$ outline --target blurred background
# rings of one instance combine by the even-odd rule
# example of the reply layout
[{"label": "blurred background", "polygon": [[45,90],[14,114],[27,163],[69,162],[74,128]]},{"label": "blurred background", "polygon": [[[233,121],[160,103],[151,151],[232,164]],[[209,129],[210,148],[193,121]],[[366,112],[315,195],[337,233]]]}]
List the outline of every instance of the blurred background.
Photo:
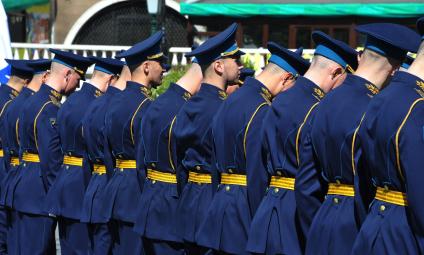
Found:
[{"label": "blurred background", "polygon": [[182,56],[189,51],[192,44],[198,44],[221,31],[233,22],[238,22],[237,40],[239,47],[246,49],[248,55],[242,59],[246,66],[259,70],[267,61],[266,43],[272,40],[292,50],[301,46],[307,49],[304,53],[307,58],[312,56],[314,46],[310,36],[313,30],[320,30],[357,48],[362,46],[364,38],[358,35],[354,29],[356,25],[373,22],[392,22],[405,25],[415,29],[415,19],[424,15],[424,0],[418,0],[284,0],[2,0],[8,20],[13,57],[29,59],[44,57],[51,57],[47,50],[50,47],[74,51],[84,55],[114,56],[117,51],[124,49],[146,38],[154,31],[163,30],[166,35],[163,45],[175,70],[180,71],[189,62]]}]

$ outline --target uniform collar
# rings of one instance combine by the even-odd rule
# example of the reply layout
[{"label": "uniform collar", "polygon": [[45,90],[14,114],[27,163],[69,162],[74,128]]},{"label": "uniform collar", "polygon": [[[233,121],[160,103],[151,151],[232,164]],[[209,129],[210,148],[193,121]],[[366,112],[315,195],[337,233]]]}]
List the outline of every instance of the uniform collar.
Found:
[{"label": "uniform collar", "polygon": [[62,97],[62,95],[54,89],[46,84],[42,84],[40,88],[40,92],[41,92],[45,93],[49,95],[51,99],[55,99],[53,100],[60,102]]},{"label": "uniform collar", "polygon": [[7,84],[2,84],[2,88],[3,86],[4,88],[8,93],[12,99],[18,96],[19,94],[19,92]]},{"label": "uniform collar", "polygon": [[344,82],[344,84],[346,84],[359,85],[361,89],[362,88],[365,89],[366,92],[373,96],[379,93],[379,89],[373,84],[367,80],[359,76],[352,74],[347,74],[347,76]]},{"label": "uniform collar", "polygon": [[409,86],[413,88],[421,97],[424,97],[424,81],[418,77],[414,75],[407,72],[401,71],[397,71],[393,77],[392,82],[404,85],[405,86]]},{"label": "uniform collar", "polygon": [[32,95],[36,92],[26,87],[23,87],[23,88],[20,94],[23,94]]},{"label": "uniform collar", "polygon": [[320,101],[325,95],[325,92],[316,84],[312,81],[302,76],[300,76],[297,80],[295,86],[303,86],[301,87],[307,91],[307,92],[312,94],[316,99]]},{"label": "uniform collar", "polygon": [[86,93],[94,95],[96,97],[98,97],[104,94],[102,91],[101,91],[96,87],[92,84],[87,82],[84,82],[82,86],[81,91]]},{"label": "uniform collar", "polygon": [[263,98],[269,103],[271,102],[273,97],[270,91],[265,85],[255,78],[251,77],[247,77],[243,85],[243,86],[247,86],[246,85],[253,88],[258,91]]},{"label": "uniform collar", "polygon": [[113,86],[109,86],[106,91],[106,94],[111,94],[111,95],[121,92],[121,90]]},{"label": "uniform collar", "polygon": [[127,81],[125,90],[136,91],[138,91],[144,94],[146,97],[150,97],[151,91],[151,89],[142,84],[132,81]]},{"label": "uniform collar", "polygon": [[189,92],[179,85],[175,83],[171,83],[168,89],[169,91],[173,91],[182,97],[183,97],[184,100],[189,100],[192,96]]},{"label": "uniform collar", "polygon": [[219,98],[223,100],[226,99],[227,96],[226,92],[219,88],[213,85],[206,83],[202,83],[200,88],[199,93],[205,93],[214,96],[218,96]]}]

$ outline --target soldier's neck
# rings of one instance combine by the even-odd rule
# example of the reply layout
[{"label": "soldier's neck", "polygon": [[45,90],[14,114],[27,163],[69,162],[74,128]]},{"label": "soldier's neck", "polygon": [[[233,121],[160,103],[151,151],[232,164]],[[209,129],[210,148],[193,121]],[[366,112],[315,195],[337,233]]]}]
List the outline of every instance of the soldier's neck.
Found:
[{"label": "soldier's neck", "polygon": [[41,86],[42,82],[42,75],[34,75],[31,81],[27,86],[27,88],[35,92],[37,92]]},{"label": "soldier's neck", "polygon": [[149,88],[151,87],[151,83],[149,78],[147,76],[143,75],[136,74],[132,74],[131,79],[131,81],[141,84]]},{"label": "soldier's neck", "polygon": [[99,90],[104,93],[106,90],[108,86],[108,83],[109,79],[98,79],[94,77],[94,78],[90,80],[90,84],[91,84]]},{"label": "soldier's neck", "polygon": [[175,83],[180,86],[190,93],[192,95],[193,95],[199,90],[200,84],[202,80],[202,72],[200,67],[197,63],[193,63],[183,76]]},{"label": "soldier's neck", "polygon": [[418,77],[423,80],[424,80],[424,55],[417,55],[417,57],[410,66],[407,71],[409,73]]},{"label": "soldier's neck", "polygon": [[354,75],[358,76],[370,82],[378,88],[381,89],[387,80],[387,78],[391,75],[392,71],[392,70],[391,66],[387,66],[367,65],[359,65]]},{"label": "soldier's neck", "polygon": [[330,71],[327,73],[323,72],[323,69],[319,68],[320,69],[314,68],[309,68],[303,77],[311,81],[319,87],[326,93],[328,93],[332,88],[334,83],[333,82],[329,82],[329,77],[331,76]]},{"label": "soldier's neck", "polygon": [[65,89],[66,85],[62,76],[56,76],[53,72],[49,77],[45,83],[47,85],[55,90],[60,93]]},{"label": "soldier's neck", "polygon": [[13,76],[12,76],[7,83],[7,85],[15,90],[20,92],[22,89],[24,85],[25,81],[23,79],[17,78]]}]

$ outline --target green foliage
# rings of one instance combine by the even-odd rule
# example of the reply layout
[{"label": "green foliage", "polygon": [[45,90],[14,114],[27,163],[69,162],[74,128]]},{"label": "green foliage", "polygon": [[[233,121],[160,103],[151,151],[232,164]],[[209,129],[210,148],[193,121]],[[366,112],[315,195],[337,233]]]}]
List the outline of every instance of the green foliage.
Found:
[{"label": "green foliage", "polygon": [[171,82],[175,82],[183,76],[187,70],[188,70],[189,66],[174,66],[176,67],[172,67],[170,71],[166,74],[163,79],[162,84],[155,89],[152,89],[152,98],[156,98],[167,90]]}]

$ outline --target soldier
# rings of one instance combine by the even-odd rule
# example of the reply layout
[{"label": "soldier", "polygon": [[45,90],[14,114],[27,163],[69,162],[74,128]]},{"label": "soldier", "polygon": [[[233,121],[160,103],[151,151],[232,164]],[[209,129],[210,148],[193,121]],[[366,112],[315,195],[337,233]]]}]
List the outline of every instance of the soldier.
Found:
[{"label": "soldier", "polygon": [[136,217],[136,206],[139,204],[143,179],[136,168],[136,149],[139,142],[140,124],[143,117],[151,102],[150,89],[161,84],[164,71],[163,63],[166,58],[159,47],[164,33],[160,31],[145,40],[136,44],[126,51],[117,55],[118,58],[124,58],[131,72],[131,81],[126,82],[126,87],[123,91],[113,98],[105,117],[105,142],[104,147],[106,151],[110,147],[111,155],[104,154],[104,156],[113,157],[108,159],[104,158],[105,162],[113,162],[114,168],[108,183],[101,194],[103,203],[100,207],[103,213],[101,217],[103,222],[110,222],[112,229],[112,254],[139,254],[143,252],[141,238],[132,230]]},{"label": "soldier", "polygon": [[143,241],[146,254],[152,255],[157,254],[183,254],[184,250],[181,237],[176,234],[175,224],[177,220],[176,211],[178,201],[177,182],[175,170],[176,163],[172,156],[175,149],[175,141],[173,141],[173,127],[177,112],[191,96],[198,91],[202,77],[202,73],[200,67],[197,63],[193,63],[186,73],[175,83],[171,83],[167,91],[158,97],[151,105],[142,122],[141,133],[141,141],[137,153],[137,160],[138,168],[143,178],[143,189],[136,213],[136,222],[133,230],[140,235]]},{"label": "soldier", "polygon": [[299,77],[293,87],[277,96],[274,100],[264,119],[264,123],[268,123],[263,127],[264,139],[264,147],[268,160],[268,169],[261,169],[266,175],[264,179],[269,181],[263,184],[269,187],[253,219],[249,234],[248,251],[264,254],[302,254],[304,239],[299,223],[298,210],[296,206],[294,190],[295,177],[301,158],[299,154],[300,134],[304,125],[324,95],[345,78],[345,70],[357,67],[356,51],[344,43],[334,39],[319,31],[314,31],[312,35],[312,39],[316,45],[315,53],[310,68],[308,63],[298,55],[296,60]]},{"label": "soldier", "polygon": [[45,82],[49,74],[49,70],[51,65],[51,61],[46,59],[39,59],[41,60],[26,61],[27,65],[33,70],[33,76],[31,80],[27,85],[23,87],[20,93],[9,105],[5,110],[3,114],[4,139],[2,140],[3,144],[6,149],[10,159],[8,172],[3,184],[0,201],[1,205],[5,206],[9,210],[8,215],[8,225],[7,246],[8,254],[19,254],[18,245],[17,227],[16,224],[17,214],[13,208],[13,194],[15,185],[18,180],[15,179],[20,168],[19,165],[19,137],[17,133],[19,125],[19,121],[18,117],[24,104],[25,104],[29,97],[39,90],[40,86]]},{"label": "soldier", "polygon": [[[173,132],[175,139],[175,148],[173,155],[177,177],[180,199],[176,213],[177,220],[176,231],[185,244],[186,254],[203,254],[207,252],[196,244],[196,236],[201,222],[205,216],[217,185],[212,185],[212,169],[215,165],[213,158],[211,123],[219,107],[227,96],[225,92],[227,85],[240,80],[241,70],[240,56],[245,53],[228,49],[227,41],[215,42],[215,48],[207,41],[186,56],[195,56],[202,69],[203,79],[199,92],[182,107],[176,118],[173,128]],[[230,36],[228,40],[235,40]],[[218,55],[223,57],[214,58]],[[233,53],[228,55],[229,51]],[[217,40],[213,38],[209,40]]]},{"label": "soldier", "polygon": [[212,125],[214,155],[216,162],[212,173],[216,178],[215,182],[220,183],[213,199],[196,236],[198,244],[212,249],[219,253],[246,254],[247,235],[251,220],[262,197],[265,192],[265,187],[261,187],[257,170],[264,163],[260,161],[261,151],[257,147],[261,140],[260,133],[263,117],[271,102],[273,96],[279,93],[285,85],[293,81],[297,72],[281,52],[280,47],[271,42],[268,47],[272,54],[269,64],[265,68],[256,78],[247,78],[241,88],[224,101],[215,116]]},{"label": "soldier", "polygon": [[51,67],[51,72],[45,84],[41,85],[40,90],[28,99],[21,111],[19,117],[18,137],[20,142],[21,166],[13,198],[13,206],[17,212],[18,240],[20,254],[55,254],[54,232],[56,223],[54,218],[48,216],[44,209],[46,194],[53,182],[62,164],[62,154],[60,148],[59,132],[56,121],[56,116],[59,109],[62,95],[70,95],[76,88],[80,79],[84,78],[87,67],[91,65],[91,61],[86,58],[67,52],[51,49],[50,51],[55,54]]},{"label": "soldier", "polygon": [[111,237],[107,222],[102,217],[102,200],[101,195],[114,168],[114,162],[111,161],[111,156],[110,146],[105,146],[105,116],[114,98],[118,96],[125,88],[127,81],[131,80],[131,73],[126,63],[122,69],[118,79],[115,83],[109,85],[105,94],[94,101],[87,110],[82,122],[83,124],[83,135],[87,148],[88,159],[92,170],[92,175],[84,196],[82,211],[81,222],[89,223],[89,232],[92,250],[93,254],[109,254],[111,245]]},{"label": "soldier", "polygon": [[[369,102],[390,79],[393,72],[397,70],[405,55],[400,54],[383,54],[377,50],[373,50],[373,44],[381,45],[385,44],[389,47],[397,50],[403,49],[403,45],[396,42],[390,42],[390,38],[394,35],[398,26],[393,24],[381,24],[378,36],[368,35],[367,42],[356,72],[352,75],[348,74],[344,83],[321,102],[319,107],[316,111],[314,121],[309,135],[311,143],[311,149],[315,152],[313,158],[305,160],[299,175],[303,177],[299,179],[299,193],[303,194],[302,190],[311,191],[310,204],[321,204],[312,222],[307,238],[306,254],[347,254],[351,252],[352,246],[360,227],[358,217],[366,212],[356,211],[354,204],[354,178],[357,150],[355,146],[357,130]],[[318,177],[316,181],[312,182],[314,174]],[[361,31],[364,26],[359,26],[357,31]],[[302,209],[312,211],[312,208],[302,208]],[[307,207],[306,200],[303,204]]]},{"label": "soldier", "polygon": [[[414,52],[419,48],[416,59],[406,71],[397,71],[391,80],[390,85],[372,99],[367,108],[366,113],[358,132],[359,152],[353,157],[358,158],[356,170],[358,180],[354,194],[359,196],[362,207],[368,209],[368,214],[363,222],[354,244],[352,254],[422,254],[424,245],[423,232],[422,158],[423,130],[422,102],[424,95],[424,77],[423,73],[424,49],[422,38],[408,28],[394,24],[389,28],[382,24],[377,23],[358,27],[358,31],[368,35],[368,37],[378,37],[383,43],[375,43],[375,40],[367,40],[365,47],[391,58],[395,57],[398,67],[408,51]],[[424,19],[419,19],[418,28],[422,36],[424,32]],[[383,39],[382,34],[386,35]]]},{"label": "soldier", "polygon": [[[6,61],[11,67],[11,74],[7,83],[0,86],[0,129],[3,131],[0,136],[1,137],[0,148],[0,183],[2,184],[1,193],[3,195],[5,189],[4,184],[5,179],[10,167],[10,158],[7,149],[6,142],[7,138],[3,121],[5,112],[13,100],[17,97],[24,86],[26,86],[33,76],[33,71],[30,67],[26,65],[27,61],[6,59]],[[8,239],[7,241],[8,223],[6,209],[3,207],[5,203],[1,203],[0,210],[0,254],[6,254],[9,252],[7,247]]]},{"label": "soldier", "polygon": [[95,57],[88,58],[96,64],[90,82],[84,82],[81,89],[73,94],[67,99],[58,112],[57,119],[57,124],[60,137],[61,147],[61,151],[63,155],[63,164],[58,172],[58,174],[46,197],[46,210],[48,213],[56,216],[58,221],[60,242],[62,253],[67,254],[86,254],[90,251],[89,243],[90,245],[87,225],[80,222],[84,193],[91,176],[91,171],[88,161],[85,144],[83,138],[82,119],[91,103],[97,98],[103,95],[109,85],[115,82],[118,75],[122,69],[123,64],[120,60]]}]

